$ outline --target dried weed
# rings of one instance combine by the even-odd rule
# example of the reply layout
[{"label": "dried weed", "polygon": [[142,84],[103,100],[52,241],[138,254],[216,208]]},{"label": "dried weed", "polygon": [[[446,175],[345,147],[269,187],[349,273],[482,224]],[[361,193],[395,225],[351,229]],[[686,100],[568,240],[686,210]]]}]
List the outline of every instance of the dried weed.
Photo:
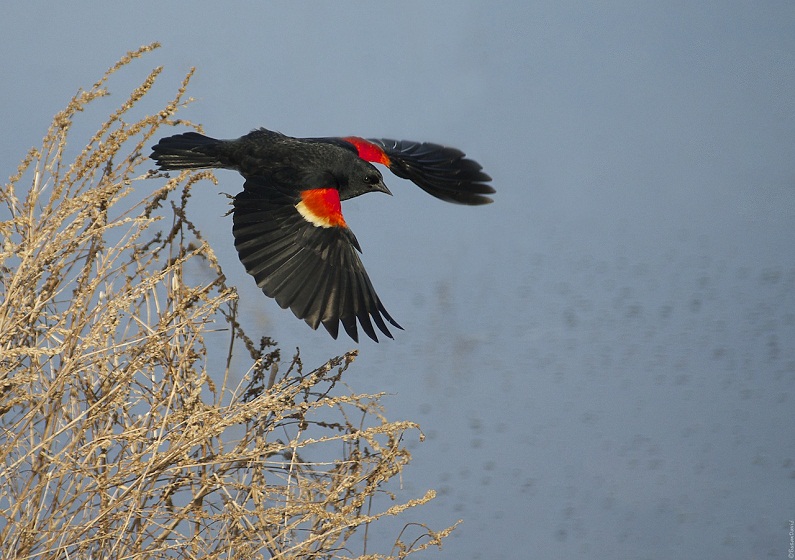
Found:
[{"label": "dried weed", "polygon": [[[433,493],[372,512],[375,496],[411,459],[401,442],[406,431],[419,431],[415,423],[387,421],[378,403],[380,395],[340,393],[340,377],[356,356],[353,351],[305,374],[297,354],[280,375],[281,354],[268,339],[256,345],[236,322],[236,294],[227,284],[212,251],[186,216],[186,206],[192,186],[201,179],[215,180],[211,173],[184,173],[169,178],[151,173],[136,176],[153,136],[161,126],[193,125],[174,116],[190,100],[184,96],[193,71],[188,73],[174,98],[160,111],[140,119],[130,118],[130,110],[149,95],[163,68],[156,68],[103,123],[72,162],[64,160],[70,128],[87,104],[105,95],[110,76],[157,47],[156,43],[127,54],[88,91],[80,91],[54,119],[40,149],[32,149],[0,193],[0,280],[0,548],[3,558],[400,558],[440,542],[453,528],[435,532],[420,524],[407,523],[387,554],[368,554],[367,524],[430,501]],[[208,271],[203,275],[185,274],[187,264]],[[231,357],[242,342],[246,359]],[[248,372],[234,372],[237,362],[247,362]]]}]

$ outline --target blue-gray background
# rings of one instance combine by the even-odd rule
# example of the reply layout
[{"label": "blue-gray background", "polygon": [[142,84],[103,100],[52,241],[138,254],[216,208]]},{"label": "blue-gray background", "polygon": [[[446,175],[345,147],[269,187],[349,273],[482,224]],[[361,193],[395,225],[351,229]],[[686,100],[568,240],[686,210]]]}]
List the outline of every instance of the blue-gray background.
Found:
[{"label": "blue-gray background", "polygon": [[[494,205],[474,209],[433,200],[411,184],[386,175],[395,197],[373,195],[347,203],[344,210],[364,249],[363,260],[388,310],[407,328],[392,341],[360,344],[361,354],[346,379],[358,391],[388,391],[388,416],[419,420],[428,439],[411,445],[415,461],[403,475],[402,501],[436,487],[439,499],[409,517],[438,527],[465,520],[440,552],[430,550],[423,558],[735,558],[787,557],[789,521],[795,512],[795,1],[773,2],[478,2],[308,3],[32,2],[5,4],[0,21],[0,162],[4,178],[10,176],[28,147],[38,145],[52,116],[80,86],[89,87],[123,52],[157,39],[164,47],[127,72],[130,85],[154,65],[166,65],[163,100],[191,65],[199,69],[188,93],[198,100],[183,113],[217,137],[235,137],[261,125],[293,135],[364,135],[436,141],[460,147],[486,167],[498,191]],[[216,249],[231,283],[239,288],[250,334],[274,336],[287,351],[298,345],[310,366],[355,345],[311,330],[260,294],[234,255],[224,192],[238,192],[240,179],[223,171],[220,186],[194,190],[193,217]],[[127,94],[116,82],[116,104]]]}]

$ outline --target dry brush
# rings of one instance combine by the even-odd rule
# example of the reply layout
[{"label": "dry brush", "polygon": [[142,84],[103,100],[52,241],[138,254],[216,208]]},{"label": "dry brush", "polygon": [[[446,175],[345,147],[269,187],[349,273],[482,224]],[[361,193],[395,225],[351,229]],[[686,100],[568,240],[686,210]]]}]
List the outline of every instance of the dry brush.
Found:
[{"label": "dry brush", "polygon": [[398,558],[440,543],[452,528],[434,531],[421,524],[407,523],[392,543],[374,543],[365,538],[368,525],[429,501],[434,492],[405,501],[387,493],[388,484],[411,459],[402,442],[406,434],[422,437],[415,423],[387,421],[377,395],[357,394],[339,380],[356,355],[352,351],[306,373],[298,355],[286,360],[271,340],[251,341],[236,320],[236,293],[226,282],[210,247],[189,219],[187,206],[194,183],[214,176],[205,172],[168,177],[146,172],[146,149],[160,127],[193,124],[178,119],[192,71],[163,108],[136,119],[133,109],[148,105],[162,68],[155,68],[87,141],[73,138],[72,127],[91,103],[106,96],[112,77],[157,47],[151,44],[127,55],[88,90],[81,90],[55,118],[40,148],[32,149],[0,192],[0,548],[3,558]]}]

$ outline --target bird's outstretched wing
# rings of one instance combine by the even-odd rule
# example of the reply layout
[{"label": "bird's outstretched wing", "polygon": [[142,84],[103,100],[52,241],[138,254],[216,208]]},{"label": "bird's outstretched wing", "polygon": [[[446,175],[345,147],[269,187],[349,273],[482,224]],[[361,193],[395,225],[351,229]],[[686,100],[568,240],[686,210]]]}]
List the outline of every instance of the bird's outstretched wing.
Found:
[{"label": "bird's outstretched wing", "polygon": [[486,195],[496,193],[488,183],[492,178],[482,171],[482,166],[472,159],[466,158],[464,153],[458,149],[437,144],[402,140],[380,139],[365,139],[357,137],[347,137],[339,139],[354,147],[362,159],[385,165],[397,176],[410,180],[430,194],[445,201],[469,205],[478,205],[490,203],[492,199]]},{"label": "bird's outstretched wing", "polygon": [[350,338],[358,342],[357,321],[371,339],[378,341],[373,324],[388,337],[392,338],[386,323],[402,328],[387,312],[376,293],[357,253],[361,248],[342,217],[338,192],[334,189],[289,190],[280,189],[261,177],[248,177],[244,186],[245,190],[235,197],[233,214],[235,245],[242,263],[266,295],[273,297],[282,308],[290,308],[298,318],[305,320],[314,330],[321,324],[337,339],[340,321]]}]

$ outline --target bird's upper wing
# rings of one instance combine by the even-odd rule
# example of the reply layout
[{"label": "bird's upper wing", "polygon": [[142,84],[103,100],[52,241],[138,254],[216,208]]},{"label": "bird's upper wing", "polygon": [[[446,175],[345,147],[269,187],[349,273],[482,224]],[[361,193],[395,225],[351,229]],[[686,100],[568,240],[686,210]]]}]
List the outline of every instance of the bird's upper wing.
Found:
[{"label": "bird's upper wing", "polygon": [[380,139],[365,139],[357,137],[346,137],[339,139],[354,147],[362,159],[385,165],[397,176],[410,180],[430,194],[445,201],[471,205],[478,205],[492,202],[491,198],[485,195],[496,193],[488,183],[491,179],[476,161],[466,158],[464,153],[458,149],[431,143],[424,143],[402,140]]},{"label": "bird's upper wing", "polygon": [[233,233],[240,260],[266,295],[273,297],[282,308],[290,308],[297,317],[304,320],[315,330],[321,323],[333,337],[337,338],[340,321],[351,338],[358,342],[357,320],[371,339],[378,341],[373,323],[388,337],[392,337],[384,320],[398,328],[402,328],[386,311],[375,291],[357,253],[360,249],[357,241],[342,217],[338,192],[334,189],[314,189],[301,191],[281,189],[261,177],[248,177],[244,186],[245,190],[234,198]]}]

